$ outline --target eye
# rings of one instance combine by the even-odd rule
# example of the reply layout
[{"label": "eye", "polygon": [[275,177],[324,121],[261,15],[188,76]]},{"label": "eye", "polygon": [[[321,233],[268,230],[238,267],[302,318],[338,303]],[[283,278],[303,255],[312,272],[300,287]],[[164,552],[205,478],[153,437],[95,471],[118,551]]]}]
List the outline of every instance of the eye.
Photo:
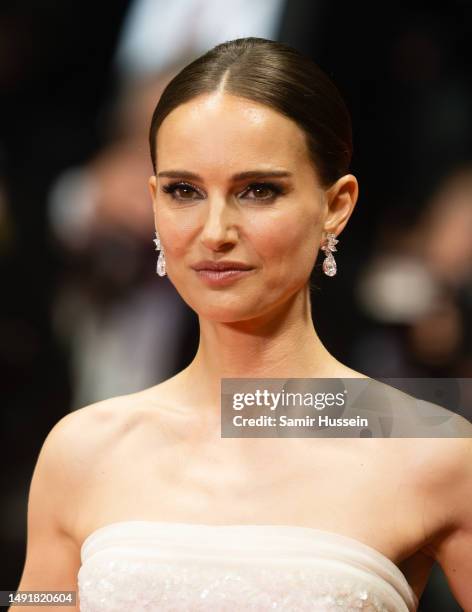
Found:
[{"label": "eye", "polygon": [[[172,198],[176,200],[184,200],[189,201],[199,199],[195,197],[186,197],[187,195],[198,194],[197,190],[190,184],[182,182],[175,183],[171,183],[162,187],[162,191],[166,193],[171,194]],[[187,194],[182,197],[179,194],[176,198],[176,192]]]},{"label": "eye", "polygon": [[[279,195],[283,193],[283,189],[279,186],[273,183],[265,182],[261,182],[259,183],[253,183],[249,185],[244,193],[245,194],[252,191],[255,193],[260,194],[256,197],[250,197],[247,199],[258,200],[272,200]],[[262,197],[258,197],[262,194]]]},{"label": "eye", "polygon": [[[252,200],[268,201],[274,199],[285,191],[281,187],[273,183],[267,182],[251,183],[242,194],[245,198],[247,193],[253,192],[258,195],[254,197],[247,197],[247,199]],[[195,187],[189,183],[183,182],[177,182],[162,186],[162,191],[171,195],[174,200],[181,201],[191,201],[199,199],[202,197],[201,195]]]}]

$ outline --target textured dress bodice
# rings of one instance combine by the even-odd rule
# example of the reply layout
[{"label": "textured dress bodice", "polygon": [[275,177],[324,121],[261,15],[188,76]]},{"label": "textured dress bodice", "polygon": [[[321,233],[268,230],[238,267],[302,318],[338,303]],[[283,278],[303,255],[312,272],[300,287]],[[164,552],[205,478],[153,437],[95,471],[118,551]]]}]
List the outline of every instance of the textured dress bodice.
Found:
[{"label": "textured dress bodice", "polygon": [[117,611],[122,612],[173,612],[316,611],[410,612],[417,609],[418,599],[400,569],[382,553],[355,539],[339,534],[316,529],[283,525],[210,525],[133,520],[112,523],[98,529],[88,536],[82,545],[78,584],[81,612]]}]

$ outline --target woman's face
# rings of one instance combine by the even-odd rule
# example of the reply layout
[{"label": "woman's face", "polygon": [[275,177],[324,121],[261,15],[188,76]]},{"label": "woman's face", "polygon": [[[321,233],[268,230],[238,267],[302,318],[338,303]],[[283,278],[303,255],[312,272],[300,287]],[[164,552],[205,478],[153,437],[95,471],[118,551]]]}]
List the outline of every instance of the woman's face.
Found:
[{"label": "woman's face", "polygon": [[[157,177],[151,177],[150,184],[154,202],[155,221],[166,259],[167,274],[184,300],[201,316],[222,322],[233,322],[263,315],[287,300],[306,285],[318,253],[327,212],[326,198],[309,158],[303,132],[294,122],[264,105],[227,94],[216,93],[200,96],[174,109],[163,121],[157,135]],[[201,261],[221,262],[236,261],[251,267],[249,271],[221,280],[192,268]],[[251,171],[251,176],[237,176]]]}]

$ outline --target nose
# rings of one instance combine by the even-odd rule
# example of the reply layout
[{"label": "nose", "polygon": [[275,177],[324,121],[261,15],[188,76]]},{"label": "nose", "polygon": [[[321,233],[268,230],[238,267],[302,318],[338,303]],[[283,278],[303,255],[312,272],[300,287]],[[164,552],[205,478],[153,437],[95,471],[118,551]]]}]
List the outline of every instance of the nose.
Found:
[{"label": "nose", "polygon": [[213,251],[218,251],[228,249],[236,243],[238,238],[238,232],[235,225],[235,215],[237,214],[232,205],[223,198],[215,198],[209,201],[201,234],[201,241],[204,246]]}]

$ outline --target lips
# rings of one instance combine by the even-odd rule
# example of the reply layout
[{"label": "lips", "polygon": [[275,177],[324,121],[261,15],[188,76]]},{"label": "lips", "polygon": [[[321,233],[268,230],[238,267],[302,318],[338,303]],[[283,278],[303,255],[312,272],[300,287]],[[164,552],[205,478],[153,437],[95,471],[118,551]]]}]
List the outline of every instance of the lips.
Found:
[{"label": "lips", "polygon": [[201,261],[191,267],[198,271],[206,270],[209,271],[217,271],[240,270],[249,270],[254,269],[249,265],[243,262],[233,261],[221,261],[217,262],[206,260],[208,261]]}]

